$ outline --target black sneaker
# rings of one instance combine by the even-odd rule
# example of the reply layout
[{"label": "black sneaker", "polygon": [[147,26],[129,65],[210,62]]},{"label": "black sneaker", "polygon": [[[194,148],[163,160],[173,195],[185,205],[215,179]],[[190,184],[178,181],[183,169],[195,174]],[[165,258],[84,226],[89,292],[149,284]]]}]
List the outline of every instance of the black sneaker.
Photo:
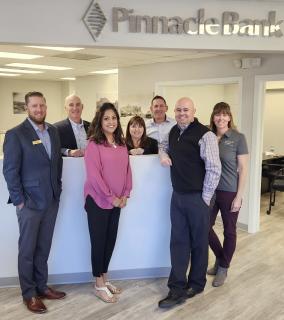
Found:
[{"label": "black sneaker", "polygon": [[167,297],[159,301],[158,306],[161,308],[170,308],[176,305],[184,303],[186,299],[186,296],[182,294],[180,294],[174,293],[170,291],[167,296]]}]

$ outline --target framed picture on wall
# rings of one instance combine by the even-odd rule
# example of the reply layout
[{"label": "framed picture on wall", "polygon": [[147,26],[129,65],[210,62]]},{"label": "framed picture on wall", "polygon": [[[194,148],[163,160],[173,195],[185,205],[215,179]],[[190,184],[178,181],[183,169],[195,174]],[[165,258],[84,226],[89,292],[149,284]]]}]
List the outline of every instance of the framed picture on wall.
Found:
[{"label": "framed picture on wall", "polygon": [[26,113],[25,108],[25,101],[24,97],[25,95],[24,93],[14,92],[12,93],[13,97],[13,113],[16,114],[22,114]]}]

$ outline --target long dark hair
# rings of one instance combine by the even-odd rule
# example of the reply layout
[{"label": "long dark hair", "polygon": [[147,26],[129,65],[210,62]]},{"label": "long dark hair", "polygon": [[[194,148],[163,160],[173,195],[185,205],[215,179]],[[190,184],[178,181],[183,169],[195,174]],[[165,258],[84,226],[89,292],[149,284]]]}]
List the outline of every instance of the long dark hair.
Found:
[{"label": "long dark hair", "polygon": [[133,141],[130,132],[130,126],[133,125],[137,124],[139,127],[143,127],[144,130],[142,136],[141,135],[140,146],[141,148],[145,148],[145,147],[147,143],[146,129],[145,122],[143,118],[139,116],[135,116],[131,118],[128,123],[126,133],[126,143],[129,148],[133,149],[134,147]]},{"label": "long dark hair", "polygon": [[92,122],[88,131],[87,137],[88,139],[93,141],[98,144],[107,144],[107,139],[102,129],[102,122],[104,115],[107,110],[111,110],[115,113],[117,120],[117,127],[113,134],[114,136],[114,142],[119,145],[125,145],[125,140],[123,134],[123,133],[120,122],[120,118],[117,110],[113,104],[108,102],[106,102],[98,109]]},{"label": "long dark hair", "polygon": [[217,133],[217,129],[215,124],[214,123],[214,115],[222,113],[227,115],[230,117],[230,121],[228,123],[228,128],[231,128],[236,130],[236,127],[234,123],[233,118],[229,104],[225,102],[219,102],[214,106],[210,119],[210,128],[215,134]]}]

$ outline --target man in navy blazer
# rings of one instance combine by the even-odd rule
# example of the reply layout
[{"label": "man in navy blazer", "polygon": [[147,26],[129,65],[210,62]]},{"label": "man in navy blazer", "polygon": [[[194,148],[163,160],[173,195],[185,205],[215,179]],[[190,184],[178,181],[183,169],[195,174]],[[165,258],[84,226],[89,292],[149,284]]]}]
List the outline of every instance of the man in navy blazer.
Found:
[{"label": "man in navy blazer", "polygon": [[62,153],[64,156],[79,157],[84,156],[84,152],[87,142],[87,134],[90,123],[81,119],[83,109],[83,105],[80,98],[73,94],[66,97],[65,100],[65,109],[68,115],[68,118],[54,124],[58,128],[61,143]]},{"label": "man in navy blazer", "polygon": [[18,271],[23,300],[29,310],[36,313],[43,313],[47,310],[41,299],[63,299],[66,293],[57,291],[47,286],[48,270],[47,262],[51,246],[52,238],[59,205],[61,190],[62,160],[59,136],[56,128],[45,122],[47,106],[43,94],[39,92],[28,92],[25,97],[26,108],[28,116],[26,121],[6,132],[3,149],[4,153],[3,172],[8,188],[10,197],[9,202],[13,203],[16,208],[20,234],[19,238]]}]

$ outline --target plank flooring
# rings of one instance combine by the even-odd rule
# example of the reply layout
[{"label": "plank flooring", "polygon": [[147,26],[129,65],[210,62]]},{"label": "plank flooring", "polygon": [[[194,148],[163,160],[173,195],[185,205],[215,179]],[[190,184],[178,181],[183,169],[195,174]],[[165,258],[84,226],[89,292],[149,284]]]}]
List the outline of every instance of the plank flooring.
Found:
[{"label": "plank flooring", "polygon": [[[215,288],[211,287],[212,277],[208,277],[208,281],[204,293],[188,300],[182,305],[167,311],[158,309],[157,302],[167,294],[166,279],[156,279],[117,281],[115,283],[123,288],[123,292],[118,303],[114,304],[106,304],[94,297],[91,284],[61,285],[56,287],[69,293],[65,300],[57,301],[46,301],[48,313],[41,315],[35,315],[26,310],[21,299],[19,288],[0,288],[0,320],[42,319],[63,320],[67,319],[86,320],[181,320],[185,319],[206,320],[284,320],[284,227],[284,193],[277,195],[276,204],[270,216],[266,215],[268,199],[267,195],[262,197],[261,222],[261,231],[254,235],[238,230],[238,239],[237,250],[230,269],[227,281],[223,287]],[[219,233],[221,233],[221,227],[217,226]],[[211,264],[214,259],[210,253]]]}]

